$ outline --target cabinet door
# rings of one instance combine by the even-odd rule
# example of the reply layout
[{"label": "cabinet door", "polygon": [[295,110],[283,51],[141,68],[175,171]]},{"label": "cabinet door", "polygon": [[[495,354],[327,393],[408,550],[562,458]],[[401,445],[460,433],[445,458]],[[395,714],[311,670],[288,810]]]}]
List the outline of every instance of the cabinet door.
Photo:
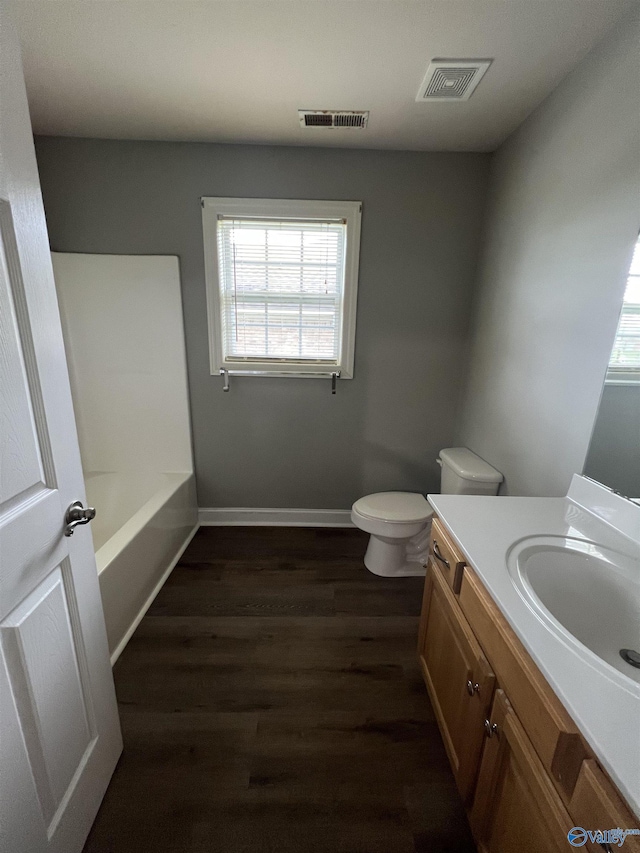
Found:
[{"label": "cabinet door", "polygon": [[495,678],[449,586],[436,566],[430,561],[425,584],[419,644],[419,657],[424,678],[460,792],[465,802],[469,801],[477,774],[483,742],[483,722],[490,708]]},{"label": "cabinet door", "polygon": [[[572,817],[576,825],[584,830],[599,830],[606,831],[618,828],[637,831],[640,822],[632,814],[623,802],[594,759],[584,760],[569,807]],[[640,853],[640,835],[628,835],[624,841],[624,853]],[[607,842],[602,843],[589,839],[583,848],[590,853],[601,853]],[[615,840],[608,841],[611,851],[620,846]]]},{"label": "cabinet door", "polygon": [[565,853],[569,848],[567,835],[574,824],[502,690],[497,690],[487,728],[491,733],[486,739],[470,819],[480,853]]}]

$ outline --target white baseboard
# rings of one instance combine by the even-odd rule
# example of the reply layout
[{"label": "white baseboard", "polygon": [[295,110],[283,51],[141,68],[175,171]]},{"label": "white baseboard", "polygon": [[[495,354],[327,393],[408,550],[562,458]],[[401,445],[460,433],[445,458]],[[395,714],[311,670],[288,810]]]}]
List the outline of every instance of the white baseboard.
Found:
[{"label": "white baseboard", "polygon": [[290,509],[268,508],[258,508],[212,507],[214,508],[199,508],[199,523],[204,526],[274,526],[297,527],[353,527],[350,516],[350,510]]},{"label": "white baseboard", "polygon": [[175,567],[198,530],[200,525],[196,524],[193,529],[188,535],[169,564],[167,568],[124,635],[110,657],[111,665],[113,667],[135,631],[171,573]]}]

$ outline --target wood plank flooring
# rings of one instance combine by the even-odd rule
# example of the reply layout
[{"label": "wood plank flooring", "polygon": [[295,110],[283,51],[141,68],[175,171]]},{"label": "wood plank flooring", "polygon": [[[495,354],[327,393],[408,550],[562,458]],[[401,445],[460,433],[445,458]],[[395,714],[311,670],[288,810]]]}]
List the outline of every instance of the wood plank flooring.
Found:
[{"label": "wood plank flooring", "polygon": [[83,853],[470,853],[475,850],[427,695],[418,671],[415,649],[423,579],[388,580],[368,574],[362,562],[367,536],[351,529],[201,528],[130,641],[114,670],[125,744],[124,751]]}]

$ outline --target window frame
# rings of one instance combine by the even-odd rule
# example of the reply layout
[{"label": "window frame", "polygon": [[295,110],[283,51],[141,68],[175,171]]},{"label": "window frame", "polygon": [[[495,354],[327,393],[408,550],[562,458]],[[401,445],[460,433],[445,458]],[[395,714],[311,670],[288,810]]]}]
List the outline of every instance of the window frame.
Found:
[{"label": "window frame", "polygon": [[[611,365],[611,356],[608,364],[605,380],[605,385],[640,385],[640,367]],[[635,278],[640,279],[640,275],[630,272],[633,268],[633,262],[636,252],[640,252],[640,235],[634,244],[630,265],[625,284],[625,290],[612,350],[612,354],[618,339],[618,335],[625,313],[634,314],[640,313],[640,308],[637,303],[633,302],[625,303],[625,297],[627,292],[631,278]]]},{"label": "window frame", "polygon": [[[211,375],[218,375],[223,369],[232,374],[240,374],[279,377],[316,378],[339,372],[341,379],[352,379],[354,374],[355,338],[362,202],[355,201],[230,198],[226,197],[201,197],[202,211],[210,365]],[[222,318],[217,231],[217,223],[220,216],[224,217],[309,220],[320,219],[343,219],[346,224],[344,282],[341,317],[341,335],[338,361],[296,362],[288,359],[263,361],[248,357],[245,361],[225,359],[223,351]]]}]

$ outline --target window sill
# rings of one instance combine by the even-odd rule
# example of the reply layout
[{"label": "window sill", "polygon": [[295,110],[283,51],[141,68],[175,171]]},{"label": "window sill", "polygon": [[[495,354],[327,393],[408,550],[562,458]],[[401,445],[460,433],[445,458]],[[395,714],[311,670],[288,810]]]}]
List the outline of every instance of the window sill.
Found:
[{"label": "window sill", "polygon": [[226,373],[230,376],[244,376],[266,378],[286,378],[309,379],[330,379],[335,373],[339,379],[353,379],[352,375],[347,373],[338,367],[330,367],[324,370],[300,372],[292,370],[282,371],[253,369],[240,369],[236,367],[221,367],[216,375]]},{"label": "window sill", "polygon": [[612,369],[610,368],[607,372],[605,379],[605,385],[640,385],[640,370],[636,368],[616,368]]}]

